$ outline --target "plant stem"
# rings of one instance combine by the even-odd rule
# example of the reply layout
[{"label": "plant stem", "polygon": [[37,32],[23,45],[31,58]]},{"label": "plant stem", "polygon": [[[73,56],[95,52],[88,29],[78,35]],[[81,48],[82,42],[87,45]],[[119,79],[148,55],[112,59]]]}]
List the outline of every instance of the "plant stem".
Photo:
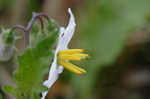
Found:
[{"label": "plant stem", "polygon": [[47,14],[41,13],[33,13],[32,18],[29,22],[26,27],[25,27],[21,25],[17,25],[12,28],[11,32],[12,32],[17,29],[19,29],[23,31],[24,33],[25,49],[29,44],[30,39],[30,35],[29,34],[35,21],[38,19],[40,20],[42,30],[44,28],[44,24],[42,18],[42,17],[46,19],[48,22],[49,20],[49,18]]}]

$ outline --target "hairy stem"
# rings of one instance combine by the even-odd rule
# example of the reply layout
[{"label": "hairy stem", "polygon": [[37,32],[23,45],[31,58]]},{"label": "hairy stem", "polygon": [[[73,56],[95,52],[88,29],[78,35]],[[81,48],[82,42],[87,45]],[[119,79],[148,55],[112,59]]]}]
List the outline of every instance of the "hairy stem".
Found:
[{"label": "hairy stem", "polygon": [[46,19],[48,22],[49,20],[49,18],[47,14],[41,13],[33,13],[31,20],[29,22],[26,27],[21,25],[17,25],[13,27],[11,31],[13,32],[14,30],[18,29],[23,31],[24,33],[25,47],[26,48],[29,44],[30,39],[30,35],[29,34],[35,21],[38,19],[40,20],[42,30],[44,28],[44,24],[42,18],[42,17]]}]

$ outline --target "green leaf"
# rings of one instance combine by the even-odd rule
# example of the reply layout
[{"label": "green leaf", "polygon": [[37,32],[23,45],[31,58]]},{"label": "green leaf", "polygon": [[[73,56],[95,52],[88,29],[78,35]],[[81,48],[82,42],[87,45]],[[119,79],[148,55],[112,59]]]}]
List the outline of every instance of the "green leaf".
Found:
[{"label": "green leaf", "polygon": [[[54,33],[54,34],[45,38],[39,42],[35,48],[29,48],[20,56],[17,57],[18,61],[19,67],[16,73],[15,74],[15,78],[17,86],[18,94],[18,99],[27,99],[27,98],[31,99],[36,99],[34,98],[32,97],[39,97],[37,99],[39,99],[40,91],[41,93],[43,88],[42,84],[44,76],[47,72],[49,67],[50,58],[52,55],[52,48],[51,51],[50,52],[50,47],[51,49],[54,42],[55,44],[56,36],[57,38],[57,33]],[[23,93],[23,97],[22,95]]]},{"label": "green leaf", "polygon": [[[7,86],[4,87],[5,91],[12,93],[14,96],[15,94],[16,99],[40,99],[40,93],[45,90],[45,87],[43,85],[44,78],[47,73],[48,73],[49,67],[51,61],[52,55],[53,57],[53,52],[52,48],[56,41],[58,36],[58,28],[53,25],[50,26],[53,26],[53,31],[47,31],[47,35],[43,35],[43,37],[39,39],[40,38],[35,38],[37,41],[38,42],[34,44],[36,45],[31,46],[28,48],[26,48],[22,54],[18,56],[17,57],[18,68],[14,74],[14,79],[16,83],[15,90],[13,87]],[[38,32],[40,33],[39,29]],[[52,23],[47,23],[50,24]]]},{"label": "green leaf", "polygon": [[8,86],[3,86],[2,88],[3,90],[12,94],[15,96],[16,94],[16,88],[15,88],[11,86],[6,85]]},{"label": "green leaf", "polygon": [[5,44],[8,44],[13,45],[15,40],[15,33],[10,31],[12,30],[10,29],[4,29],[3,27],[1,35],[2,37],[1,38],[1,42]]},{"label": "green leaf", "polygon": [[0,93],[0,99],[3,99],[2,95]]}]

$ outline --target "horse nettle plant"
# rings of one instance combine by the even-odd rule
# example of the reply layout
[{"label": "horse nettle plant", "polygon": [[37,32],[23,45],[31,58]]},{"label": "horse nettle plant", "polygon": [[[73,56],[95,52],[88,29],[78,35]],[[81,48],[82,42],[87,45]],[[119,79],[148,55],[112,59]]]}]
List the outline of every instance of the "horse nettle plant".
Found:
[{"label": "horse nettle plant", "polygon": [[[68,45],[75,31],[76,24],[75,23],[75,19],[73,14],[70,9],[68,9],[69,15],[70,13],[70,18],[69,23],[66,29],[63,27],[58,27],[58,25],[45,14],[41,13],[33,13],[32,19],[31,19],[26,27],[25,26],[17,25],[8,30],[6,31],[2,37],[4,40],[2,41],[6,44],[15,46],[14,42],[15,40],[15,30],[22,30],[24,34],[24,47],[25,47],[23,52],[16,55],[15,56],[16,59],[15,62],[18,66],[17,70],[14,73],[13,77],[15,84],[14,86],[4,86],[3,88],[5,91],[10,93],[15,96],[16,99],[44,99],[48,92],[48,88],[50,88],[55,82],[58,78],[60,73],[62,73],[64,67],[70,71],[75,73],[76,74],[85,74],[86,72],[85,70],[69,62],[70,61],[79,61],[86,58],[89,55],[82,53],[85,51],[82,49],[68,49]],[[50,69],[49,74],[48,80],[44,81],[44,84],[43,81],[45,76],[48,72],[49,68],[49,64],[52,64]],[[55,53],[53,53],[53,44],[57,44],[55,51]],[[39,23],[36,23],[36,20],[40,20],[40,22],[41,28],[38,27]],[[47,20],[47,22],[44,22],[43,18]],[[52,63],[50,63],[52,58],[53,59]],[[42,92],[42,98],[40,95]],[[37,27],[33,26],[37,25]],[[46,86],[47,88],[43,87]],[[38,36],[40,35],[41,37]],[[32,43],[35,42],[37,43]]]}]

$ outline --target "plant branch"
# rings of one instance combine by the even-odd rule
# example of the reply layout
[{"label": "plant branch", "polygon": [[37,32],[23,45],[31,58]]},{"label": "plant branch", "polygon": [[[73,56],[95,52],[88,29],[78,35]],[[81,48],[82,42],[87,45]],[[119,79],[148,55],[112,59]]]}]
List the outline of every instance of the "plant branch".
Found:
[{"label": "plant branch", "polygon": [[41,13],[33,13],[31,20],[29,22],[26,27],[25,27],[21,25],[17,25],[12,28],[11,32],[12,32],[17,29],[19,29],[23,31],[24,33],[25,47],[25,48],[29,45],[30,35],[29,34],[35,21],[38,19],[40,20],[42,30],[44,28],[44,24],[42,18],[42,17],[46,19],[48,22],[49,20],[49,18],[47,14]]}]

